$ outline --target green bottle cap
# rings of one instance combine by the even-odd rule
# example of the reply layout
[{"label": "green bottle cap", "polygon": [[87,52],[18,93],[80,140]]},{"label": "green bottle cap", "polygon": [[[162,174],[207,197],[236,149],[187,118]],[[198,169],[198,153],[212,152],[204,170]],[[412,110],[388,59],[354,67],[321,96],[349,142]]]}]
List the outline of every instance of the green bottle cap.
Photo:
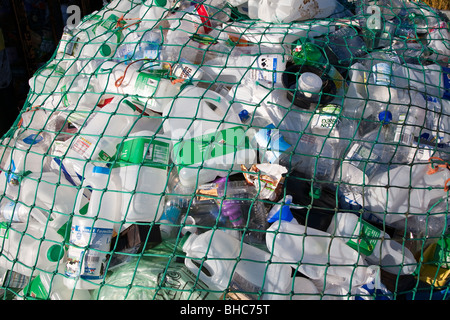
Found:
[{"label": "green bottle cap", "polygon": [[154,4],[155,4],[160,7],[163,7],[167,4],[167,0],[154,0]]},{"label": "green bottle cap", "polygon": [[103,56],[107,57],[105,56],[110,56],[112,52],[111,47],[109,45],[105,44],[103,44],[100,49],[100,52]]},{"label": "green bottle cap", "polygon": [[47,252],[47,256],[48,260],[52,262],[56,262],[60,260],[63,256],[64,254],[64,250],[62,246],[60,245],[54,245],[50,247]]}]

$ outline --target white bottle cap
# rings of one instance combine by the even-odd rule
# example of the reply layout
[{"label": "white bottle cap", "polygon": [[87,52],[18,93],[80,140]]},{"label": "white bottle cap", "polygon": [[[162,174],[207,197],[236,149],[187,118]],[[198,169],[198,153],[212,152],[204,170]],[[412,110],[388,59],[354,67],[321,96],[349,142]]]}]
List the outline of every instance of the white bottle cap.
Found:
[{"label": "white bottle cap", "polygon": [[309,72],[304,72],[306,73],[301,74],[298,84],[298,89],[302,91],[305,96],[309,98],[314,94],[316,94],[320,92],[323,84],[322,79],[317,75],[313,73]]}]

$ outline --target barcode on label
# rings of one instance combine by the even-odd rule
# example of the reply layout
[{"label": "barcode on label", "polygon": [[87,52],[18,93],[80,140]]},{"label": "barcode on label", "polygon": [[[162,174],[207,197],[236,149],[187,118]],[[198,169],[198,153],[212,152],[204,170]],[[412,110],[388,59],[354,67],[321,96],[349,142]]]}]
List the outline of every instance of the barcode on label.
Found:
[{"label": "barcode on label", "polygon": [[160,163],[167,164],[169,160],[169,148],[168,144],[155,142],[150,144],[145,144],[144,151],[144,158],[147,160],[154,162]]}]

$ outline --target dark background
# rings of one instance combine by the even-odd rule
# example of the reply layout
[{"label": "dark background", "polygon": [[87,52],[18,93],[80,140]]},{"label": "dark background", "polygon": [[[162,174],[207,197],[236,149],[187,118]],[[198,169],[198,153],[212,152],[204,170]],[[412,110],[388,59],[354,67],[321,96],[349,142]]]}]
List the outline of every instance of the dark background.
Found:
[{"label": "dark background", "polygon": [[67,7],[71,5],[77,5],[81,10],[82,17],[94,11],[102,8],[107,1],[99,0],[19,0],[0,0],[0,111],[0,138],[12,127],[24,105],[29,90],[28,81],[37,69],[49,61],[53,54],[60,39],[67,20]]}]

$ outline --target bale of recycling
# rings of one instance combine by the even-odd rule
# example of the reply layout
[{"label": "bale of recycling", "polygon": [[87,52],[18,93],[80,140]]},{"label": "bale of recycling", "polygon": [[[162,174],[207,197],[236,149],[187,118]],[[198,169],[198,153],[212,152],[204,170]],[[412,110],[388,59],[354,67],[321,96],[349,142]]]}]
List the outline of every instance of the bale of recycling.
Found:
[{"label": "bale of recycling", "polygon": [[19,117],[1,141],[0,212],[0,264],[3,299],[100,300],[345,300],[448,299],[448,215],[450,107],[450,31],[448,19],[439,11],[421,2],[394,0],[371,1],[317,0],[262,1],[252,0],[158,1],[113,0],[72,27],[67,25],[53,57],[29,79],[30,91]]}]

